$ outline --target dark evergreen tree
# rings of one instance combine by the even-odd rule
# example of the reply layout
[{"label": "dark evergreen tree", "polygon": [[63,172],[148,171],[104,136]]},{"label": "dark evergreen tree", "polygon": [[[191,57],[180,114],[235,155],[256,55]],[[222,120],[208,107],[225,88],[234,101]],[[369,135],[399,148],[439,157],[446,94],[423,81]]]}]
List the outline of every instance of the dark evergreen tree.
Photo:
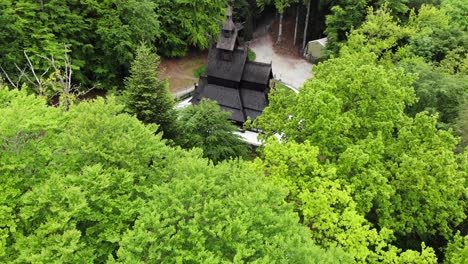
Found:
[{"label": "dark evergreen tree", "polygon": [[238,129],[228,120],[229,113],[221,110],[215,102],[203,99],[199,105],[189,106],[180,113],[179,122],[180,134],[177,141],[182,147],[187,148],[200,147],[203,151],[203,156],[209,158],[215,163],[227,159],[237,157],[246,157],[248,154],[248,145],[241,140],[239,136],[233,133]]},{"label": "dark evergreen tree", "polygon": [[128,112],[135,115],[141,121],[146,124],[154,123],[159,125],[158,132],[163,132],[163,137],[168,138],[173,138],[175,134],[175,128],[176,114],[174,109],[174,101],[168,90],[168,81],[159,79],[159,74],[158,69],[160,61],[159,56],[152,52],[150,48],[142,44],[137,50],[135,59],[131,66],[130,75],[125,81],[124,100],[126,104]]}]

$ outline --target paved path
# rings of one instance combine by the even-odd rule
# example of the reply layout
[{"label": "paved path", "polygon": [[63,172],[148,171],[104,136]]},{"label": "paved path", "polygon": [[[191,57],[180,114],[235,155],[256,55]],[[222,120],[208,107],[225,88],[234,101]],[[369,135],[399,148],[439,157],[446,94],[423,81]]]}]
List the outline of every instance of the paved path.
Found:
[{"label": "paved path", "polygon": [[179,91],[171,92],[171,93],[173,97],[177,99],[178,98],[183,97],[185,95],[194,91],[194,85],[191,85],[191,86],[179,89],[177,90]]},{"label": "paved path", "polygon": [[312,64],[303,59],[290,56],[277,54],[273,49],[273,42],[268,31],[271,24],[271,22],[267,23],[267,24],[259,26],[254,33],[254,38],[250,43],[250,47],[256,54],[256,61],[269,63],[271,60],[274,77],[279,80],[296,88],[301,87],[306,80],[312,77]]}]

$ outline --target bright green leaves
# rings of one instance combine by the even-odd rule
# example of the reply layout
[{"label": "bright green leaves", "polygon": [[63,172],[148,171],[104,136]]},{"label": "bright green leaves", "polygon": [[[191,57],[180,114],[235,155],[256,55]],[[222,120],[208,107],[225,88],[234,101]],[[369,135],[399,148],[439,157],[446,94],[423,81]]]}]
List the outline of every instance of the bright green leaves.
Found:
[{"label": "bright green leaves", "polygon": [[[146,127],[133,117],[120,114],[123,107],[115,104],[113,98],[72,106],[68,112],[63,112],[56,108],[47,107],[44,101],[32,96],[26,96],[23,92],[0,90],[0,111],[4,117],[0,124],[4,143],[0,160],[1,179],[0,186],[4,194],[1,206],[2,229],[1,234],[2,252],[7,252],[0,259],[6,262],[81,262],[86,263],[94,261],[102,262],[117,248],[120,237],[134,219],[154,184],[163,182],[168,176],[159,169],[168,165],[164,159],[169,156],[168,149],[158,136],[154,136],[155,126]],[[174,151],[172,157],[180,155]]]},{"label": "bright green leaves", "polygon": [[[2,194],[0,198],[1,239],[2,243],[9,243],[11,234],[17,230],[17,222],[16,217],[17,209],[17,205],[21,196],[25,193],[30,186],[41,183],[46,177],[50,170],[47,166],[52,158],[51,145],[55,134],[60,131],[59,118],[60,110],[55,108],[49,109],[45,106],[45,101],[32,96],[28,96],[25,91],[8,91],[6,88],[0,87],[0,132],[0,191]],[[3,254],[0,254],[0,260],[2,260]]]},{"label": "bright green leaves", "polygon": [[185,55],[189,47],[192,46],[202,49],[209,48],[209,39],[207,35],[216,36],[219,31],[219,25],[217,20],[222,20],[226,6],[226,1],[222,0],[199,0],[195,1],[179,0],[159,0],[153,1],[156,6],[155,13],[159,15],[158,19],[161,25],[161,36],[155,41],[159,51],[168,56],[181,56]]},{"label": "bright green leaves", "polygon": [[366,19],[359,28],[352,30],[348,36],[348,41],[345,45],[351,50],[366,50],[380,56],[388,55],[387,53],[395,52],[399,47],[399,45],[415,33],[415,29],[405,26],[400,25],[396,19],[390,14],[390,10],[386,8],[379,9],[374,11],[372,8],[368,8],[368,13]]},{"label": "bright green leaves", "polygon": [[117,1],[114,5],[115,8],[107,8],[102,10],[100,14],[103,17],[97,21],[97,33],[102,41],[100,44],[102,50],[108,58],[113,60],[117,59],[118,62],[128,67],[134,57],[133,55],[141,41],[149,43],[153,43],[160,33],[160,29],[158,17],[154,12],[156,5],[149,0],[143,1]]},{"label": "bright green leaves", "polygon": [[188,160],[184,164],[174,164],[175,169],[183,166],[187,175],[174,178],[172,183],[155,188],[155,198],[143,212],[136,222],[134,228],[123,237],[118,255],[121,261],[127,263],[161,262],[166,263],[176,261],[198,263],[202,262],[215,263],[226,262],[311,263],[312,256],[320,254],[320,250],[311,244],[307,230],[297,224],[297,218],[290,210],[290,206],[284,203],[283,198],[285,194],[284,190],[269,183],[265,183],[255,172],[247,169],[239,162],[223,163],[216,167],[208,167],[201,160]]},{"label": "bright green leaves", "polygon": [[452,241],[450,241],[447,247],[444,263],[448,264],[465,263],[468,259],[468,236],[462,236],[458,232],[454,237]]},{"label": "bright green leaves", "polygon": [[373,226],[357,209],[357,205],[353,198],[353,185],[348,183],[344,178],[340,179],[335,164],[321,164],[318,148],[312,146],[307,141],[301,144],[290,142],[282,145],[271,138],[262,153],[262,160],[257,160],[255,165],[264,170],[265,175],[273,182],[278,185],[287,187],[289,191],[286,201],[292,204],[300,216],[301,223],[311,229],[311,237],[315,243],[326,248],[333,248],[338,246],[360,263],[376,263],[380,262],[391,263],[399,260],[405,263],[404,259],[409,262],[414,261],[423,261],[427,259],[434,263],[435,257],[432,250],[422,252],[423,256],[419,256],[418,252],[406,251],[400,254],[401,250],[391,245],[390,242],[394,239],[392,230],[382,227],[379,232]]},{"label": "bright green leaves", "polygon": [[[233,161],[215,166],[208,164],[199,151],[188,152],[167,147],[159,134],[155,135],[156,126],[145,126],[135,118],[122,113],[123,106],[116,104],[113,97],[71,105],[69,111],[64,112],[57,108],[46,107],[44,101],[19,91],[9,91],[2,89],[0,93],[0,111],[5,117],[0,121],[2,142],[0,188],[8,200],[2,200],[0,206],[0,261],[10,263],[90,263],[119,262],[128,263],[189,261],[196,262],[332,263],[352,263],[352,257],[339,248],[333,247],[326,251],[313,244],[308,230],[299,224],[298,216],[284,200],[287,190],[265,180],[259,171],[241,161]],[[9,141],[19,134],[29,136],[23,140]]]},{"label": "bright green leaves", "polygon": [[435,126],[436,118],[428,116],[424,113],[419,113],[413,121],[398,132],[397,142],[393,145],[388,147],[391,158],[387,161],[387,169],[392,173],[391,182],[396,190],[395,195],[391,197],[391,207],[387,207],[391,216],[384,214],[385,209],[379,209],[383,214],[379,221],[382,226],[386,226],[404,234],[416,233],[422,236],[426,234],[435,234],[447,237],[451,235],[451,227],[456,226],[462,222],[466,217],[464,213],[467,204],[462,198],[465,191],[465,179],[462,174],[453,151],[456,145],[457,141],[449,132],[437,130]]},{"label": "bright green leaves", "polygon": [[359,213],[364,215],[371,211],[378,200],[379,206],[385,208],[393,206],[389,203],[389,199],[395,192],[395,187],[388,183],[390,175],[385,165],[382,161],[384,159],[386,146],[383,140],[381,132],[374,136],[369,135],[367,138],[354,145],[350,145],[340,156],[338,162],[338,170],[337,174],[352,185],[352,195],[357,204],[356,209]]},{"label": "bright green leaves", "polygon": [[[284,134],[284,139],[293,139],[299,142],[308,140],[314,145],[318,146],[324,155],[332,158],[343,151],[349,144],[365,138],[370,133],[376,133],[380,131],[388,135],[393,134],[393,129],[399,127],[406,117],[402,111],[414,101],[414,95],[410,85],[413,78],[404,74],[402,70],[381,65],[375,56],[366,52],[358,52],[344,51],[341,57],[332,59],[316,67],[314,73],[315,77],[305,83],[296,99],[291,99],[288,95],[283,102],[281,96],[275,100],[276,93],[272,97],[272,105],[275,115],[269,107],[265,110],[265,116],[259,117],[258,125],[269,134],[277,133]],[[275,128],[271,125],[261,126],[268,123],[278,124]]]},{"label": "bright green leaves", "polygon": [[[463,85],[459,84],[463,77],[440,73],[435,80],[422,76],[419,83],[414,84],[418,70],[407,73],[398,65],[416,64],[422,60],[411,59],[409,49],[399,46],[401,42],[412,37],[412,29],[399,26],[386,11],[378,11],[368,15],[368,21],[350,35],[348,45],[341,49],[340,56],[321,63],[314,68],[314,78],[306,82],[297,95],[289,95],[277,90],[271,96],[271,104],[255,124],[271,138],[276,134],[281,138],[281,144],[268,143],[263,151],[264,165],[267,176],[291,190],[287,200],[294,204],[304,224],[310,227],[319,244],[328,246],[336,242],[359,261],[434,261],[432,248],[420,247],[422,241],[433,247],[440,247],[439,241],[450,238],[466,218],[466,176],[459,162],[466,156],[453,154],[458,141],[449,131],[438,130],[436,118],[416,110],[414,118],[407,115],[408,109],[421,109],[421,104],[408,108],[417,101],[416,94],[426,101],[441,100],[431,105],[440,107],[445,119],[456,120],[457,109],[463,100]],[[394,243],[404,249],[413,249],[421,252],[407,251],[398,256],[400,250],[389,243]],[[413,85],[434,91],[423,98],[425,89],[413,90]],[[368,240],[362,244],[347,241],[364,241],[358,235],[363,233]],[[395,66],[394,61],[403,60],[405,62]],[[380,232],[376,232],[371,226],[377,226]],[[427,72],[432,71],[432,65],[428,65]],[[421,101],[422,105],[432,106]],[[444,83],[435,87],[440,82]]]},{"label": "bright green leaves", "polygon": [[[423,5],[416,16],[414,13],[410,17],[410,21],[409,26],[415,29],[416,34],[412,35],[409,42],[413,53],[426,59],[426,61],[432,61],[439,62],[443,60],[450,52],[456,50],[458,46],[465,50],[468,46],[468,31],[461,29],[457,22],[458,21],[453,21],[444,8],[439,9],[431,6]],[[458,51],[462,54],[466,52]]]}]

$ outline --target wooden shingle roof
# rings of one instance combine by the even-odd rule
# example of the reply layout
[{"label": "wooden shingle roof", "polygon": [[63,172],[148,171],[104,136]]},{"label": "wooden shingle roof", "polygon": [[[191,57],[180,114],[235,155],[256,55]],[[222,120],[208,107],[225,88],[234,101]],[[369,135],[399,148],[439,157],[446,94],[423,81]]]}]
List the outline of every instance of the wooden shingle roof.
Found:
[{"label": "wooden shingle roof", "polygon": [[196,105],[204,98],[216,101],[221,108],[222,109],[231,113],[230,119],[243,123],[249,117],[253,120],[261,114],[264,108],[269,104],[265,92],[242,88],[241,89],[239,94],[239,89],[220,86],[207,83],[206,78],[200,78],[199,86],[196,90],[191,102]]},{"label": "wooden shingle roof", "polygon": [[[196,105],[204,98],[216,101],[222,110],[229,111],[231,114],[230,119],[242,123],[249,117],[253,120],[259,116],[268,104],[268,99],[267,94],[269,90],[269,82],[272,77],[272,65],[267,63],[253,62],[248,61],[247,54],[247,48],[241,49],[236,48],[239,26],[233,23],[232,18],[232,10],[229,6],[226,14],[227,18],[223,26],[217,42],[216,46],[212,45],[208,54],[208,63],[206,71],[207,77],[200,77],[198,88],[196,88],[191,102]],[[226,85],[231,87],[222,86]]]},{"label": "wooden shingle roof", "polygon": [[245,109],[245,112],[248,117],[250,117],[251,120],[255,120],[256,118],[262,114],[262,111],[253,110],[249,109]]},{"label": "wooden shingle roof", "polygon": [[232,16],[232,7],[230,6],[229,5],[226,11],[226,20],[219,35],[217,44],[216,48],[225,50],[232,51],[234,50],[238,35],[238,29],[233,21]]},{"label": "wooden shingle roof", "polygon": [[226,34],[223,32],[220,33],[218,38],[218,42],[217,43],[216,48],[225,50],[232,51],[234,50],[237,39],[238,33],[238,31],[236,27],[231,33],[230,31]]},{"label": "wooden shingle roof", "polygon": [[195,92],[191,101],[194,104],[198,104],[204,98],[216,101],[221,108],[223,110],[227,111],[231,113],[230,119],[239,122],[245,122],[246,118],[243,111],[241,99],[239,95],[239,91],[235,88],[231,88],[210,84],[208,84],[206,78],[202,77],[199,82],[199,85]]},{"label": "wooden shingle roof", "polygon": [[248,61],[245,65],[243,73],[242,80],[254,83],[264,84],[268,84],[272,74],[272,68],[271,64],[256,62]]},{"label": "wooden shingle roof", "polygon": [[260,91],[248,89],[243,88],[242,90],[241,88],[241,97],[243,105],[244,108],[248,108],[253,110],[257,110],[261,112],[268,104],[267,98],[265,93],[262,91]]},{"label": "wooden shingle roof", "polygon": [[243,50],[234,50],[232,53],[232,60],[230,61],[220,59],[220,53],[224,51],[215,48],[211,48],[208,55],[208,64],[206,72],[208,76],[212,76],[218,78],[238,82],[240,82],[243,74],[244,68],[247,58],[247,52]]}]

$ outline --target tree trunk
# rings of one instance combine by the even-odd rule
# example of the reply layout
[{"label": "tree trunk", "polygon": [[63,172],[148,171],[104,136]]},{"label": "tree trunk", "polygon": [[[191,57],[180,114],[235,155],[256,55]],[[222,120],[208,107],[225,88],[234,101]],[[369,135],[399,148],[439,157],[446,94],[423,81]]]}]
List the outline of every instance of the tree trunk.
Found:
[{"label": "tree trunk", "polygon": [[299,4],[296,9],[296,18],[295,23],[294,38],[294,46],[296,45],[297,31],[298,25],[299,9]]},{"label": "tree trunk", "polygon": [[305,48],[307,37],[308,24],[309,20],[310,9],[311,1],[313,0],[309,0],[307,6],[307,12],[305,22],[305,26],[303,38],[303,42],[302,49],[304,50]]},{"label": "tree trunk", "polygon": [[277,43],[280,43],[281,42],[282,34],[282,27],[283,17],[283,13],[280,13],[279,26],[278,34]]}]

